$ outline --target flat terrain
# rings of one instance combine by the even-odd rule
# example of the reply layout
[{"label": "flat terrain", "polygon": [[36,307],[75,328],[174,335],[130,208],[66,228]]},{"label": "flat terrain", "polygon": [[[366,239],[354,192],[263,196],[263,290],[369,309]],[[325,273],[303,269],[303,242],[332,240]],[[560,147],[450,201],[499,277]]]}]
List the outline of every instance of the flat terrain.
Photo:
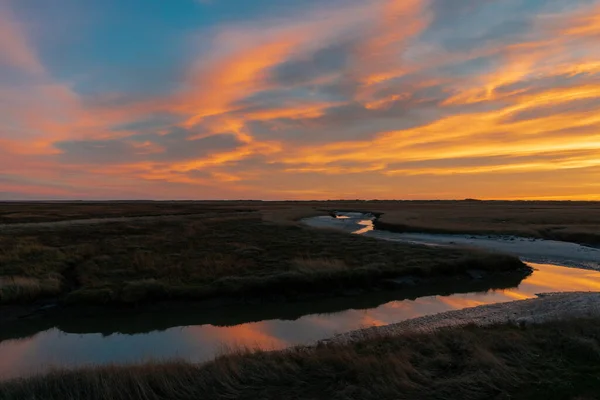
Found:
[{"label": "flat terrain", "polygon": [[295,348],[278,352],[239,351],[202,365],[179,362],[118,367],[93,367],[72,371],[58,371],[42,376],[0,384],[0,400],[32,399],[65,400],[126,399],[141,400],[170,399],[321,399],[519,399],[536,400],[569,399],[576,400],[597,399],[600,390],[600,319],[573,319],[519,327],[515,325],[467,326],[442,329],[427,333],[408,332],[397,335],[372,336],[366,339],[344,343],[331,342],[308,348]]},{"label": "flat terrain", "polygon": [[[331,230],[309,228],[296,222],[303,217],[328,214],[336,210],[368,211],[378,215],[377,227],[404,232],[427,232],[505,234],[566,240],[593,245],[600,244],[600,204],[579,202],[402,202],[398,201],[292,202],[236,202],[0,203],[0,319],[20,307],[52,307],[62,312],[65,306],[128,308],[164,300],[166,305],[186,300],[235,299],[273,302],[313,297],[347,295],[390,286],[390,282],[416,282],[430,290],[441,282],[472,274],[509,276],[529,273],[522,263],[514,257],[456,248],[430,247],[390,242]],[[432,331],[405,330],[399,325],[346,335],[352,340],[332,340],[313,346],[274,352],[238,351],[201,365],[179,362],[118,367],[114,366],[59,371],[29,379],[0,383],[0,399],[193,399],[197,398],[382,399],[595,399],[600,391],[600,318],[571,312],[567,321],[515,321],[522,325],[506,324],[503,310],[487,315],[492,326],[461,325]],[[398,292],[415,290],[401,283]],[[442,315],[438,327],[447,322]]]},{"label": "flat terrain", "polygon": [[262,212],[282,220],[298,218],[329,210],[356,210],[380,213],[381,217],[376,223],[378,227],[403,232],[495,234],[512,235],[569,241],[585,244],[600,245],[600,202],[532,201],[319,201],[297,202],[225,201],[186,202],[152,202],[146,201],[132,202],[16,203],[0,203],[0,225],[29,222],[46,222],[77,219],[104,218],[127,216],[145,216],[195,214],[210,212],[251,211]]},{"label": "flat terrain", "polygon": [[342,294],[351,289],[366,289],[377,287],[384,279],[407,275],[428,278],[461,274],[470,269],[490,271],[513,271],[525,267],[516,258],[468,250],[435,248],[405,244],[401,245],[333,231],[310,229],[292,221],[302,216],[323,213],[312,206],[263,205],[260,209],[245,209],[236,203],[194,208],[195,213],[189,213],[190,209],[178,209],[179,215],[150,217],[130,216],[129,204],[115,203],[125,217],[114,219],[118,212],[114,210],[105,222],[89,219],[89,223],[59,222],[45,222],[23,225],[11,224],[0,227],[0,304],[26,303],[45,298],[57,300],[63,304],[131,304],[151,300],[193,299],[198,300],[224,296],[268,298],[278,300],[305,294]]},{"label": "flat terrain", "polygon": [[456,202],[405,202],[393,204],[386,204],[376,208],[384,214],[374,223],[377,228],[401,232],[442,233],[457,233],[511,235],[566,241],[591,245],[600,245],[600,202],[512,202],[458,201]]},{"label": "flat terrain", "polygon": [[132,201],[128,202],[10,202],[0,203],[0,224],[29,223],[51,222],[56,221],[87,219],[125,217],[198,214],[223,211],[227,212],[256,210],[261,202],[226,202],[222,201],[210,202],[173,202]]},{"label": "flat terrain", "polygon": [[600,244],[600,202],[493,202],[471,201],[338,201],[306,202],[215,201],[199,202],[140,202],[0,203],[0,304],[25,303],[48,297],[66,303],[135,303],[150,299],[202,299],[218,296],[292,295],[327,290],[334,294],[358,287],[371,287],[382,279],[403,275],[436,276],[459,273],[469,268],[492,270],[514,269],[518,266],[514,259],[493,257],[483,253],[395,244],[329,231],[319,231],[300,226],[295,221],[303,217],[326,214],[335,210],[371,211],[377,215],[376,227],[405,232],[432,232],[510,234],[565,240],[594,245]]}]

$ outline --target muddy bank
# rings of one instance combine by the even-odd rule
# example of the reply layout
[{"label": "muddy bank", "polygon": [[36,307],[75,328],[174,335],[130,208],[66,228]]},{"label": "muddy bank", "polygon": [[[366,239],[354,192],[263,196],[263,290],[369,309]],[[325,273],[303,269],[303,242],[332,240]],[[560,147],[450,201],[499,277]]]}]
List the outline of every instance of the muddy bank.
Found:
[{"label": "muddy bank", "polygon": [[365,232],[367,236],[406,243],[446,246],[451,247],[455,246],[481,248],[518,256],[524,261],[528,262],[545,263],[585,269],[600,270],[600,249],[584,246],[574,243],[542,239],[526,238],[514,236],[470,235],[413,233],[394,233],[376,230],[376,231]]},{"label": "muddy bank", "polygon": [[345,212],[338,212],[332,217],[317,217],[302,219],[303,223],[316,228],[329,228],[394,242],[453,248],[479,248],[491,251],[517,256],[526,262],[531,262],[594,270],[600,270],[600,249],[575,243],[552,240],[522,237],[511,235],[481,235],[419,232],[408,232],[392,225],[382,224],[378,218],[373,213]]},{"label": "muddy bank", "polygon": [[474,324],[482,326],[503,323],[534,324],[569,318],[577,318],[600,317],[600,292],[574,292],[570,293],[552,293],[538,294],[539,298],[487,305],[430,315],[384,326],[367,328],[338,335],[329,340],[342,342],[362,339],[375,335],[392,335],[410,331],[427,332],[446,327]]}]

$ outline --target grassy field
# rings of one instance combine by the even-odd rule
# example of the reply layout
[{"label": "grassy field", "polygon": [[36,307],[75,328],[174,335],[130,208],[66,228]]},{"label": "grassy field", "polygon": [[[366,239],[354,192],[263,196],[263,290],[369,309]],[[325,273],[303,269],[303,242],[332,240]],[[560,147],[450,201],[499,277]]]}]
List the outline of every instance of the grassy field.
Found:
[{"label": "grassy field", "polygon": [[67,400],[118,399],[147,400],[170,399],[341,399],[459,399],[463,400],[504,399],[542,400],[565,399],[579,400],[598,399],[600,391],[600,320],[571,320],[521,327],[506,325],[479,327],[446,328],[429,334],[409,333],[397,336],[375,337],[347,344],[330,343],[308,348],[297,348],[274,352],[238,351],[202,365],[177,362],[118,367],[114,366],[58,371],[42,376],[0,383],[0,400],[30,399]]},{"label": "grassy field", "polygon": [[[445,250],[386,243],[329,231],[317,231],[301,227],[293,221],[303,217],[326,214],[334,210],[362,210],[379,214],[376,227],[398,231],[510,234],[565,240],[596,245],[600,243],[600,203],[584,202],[382,201],[264,202],[257,201],[207,202],[141,202],[1,203],[0,208],[0,304],[24,303],[43,298],[53,298],[72,303],[135,303],[148,299],[201,299],[224,295],[245,296],[276,296],[327,290],[334,294],[352,287],[370,287],[385,278],[401,275],[431,276],[457,273],[469,268],[494,270],[516,268],[515,260],[457,250]],[[95,220],[82,224],[67,222],[78,219]],[[36,222],[43,224],[26,227],[14,224]],[[97,223],[111,217],[111,222]]]},{"label": "grassy field", "polygon": [[497,201],[314,201],[310,202],[208,201],[204,202],[123,202],[109,203],[105,202],[89,203],[82,202],[70,203],[0,203],[0,224],[24,222],[43,222],[85,218],[106,218],[124,216],[193,214],[211,212],[256,211],[280,220],[288,220],[328,210],[362,210],[383,213],[377,224],[380,228],[404,232],[466,233],[481,234],[513,234],[525,236],[569,241],[586,244],[600,245],[600,202],[543,202],[539,201],[519,202]]},{"label": "grassy field", "polygon": [[53,222],[66,220],[104,218],[146,216],[200,214],[211,212],[227,212],[256,210],[262,202],[226,202],[222,201],[182,202],[171,202],[137,201],[135,202],[11,202],[0,203],[0,224]]},{"label": "grassy field", "polygon": [[383,214],[376,223],[377,228],[401,232],[460,233],[514,235],[575,242],[583,244],[600,245],[600,202],[496,202],[462,201],[460,202],[406,202],[393,205],[387,204],[377,208]]},{"label": "grassy field", "polygon": [[202,299],[225,295],[282,298],[307,293],[340,293],[350,288],[372,288],[383,279],[404,275],[427,277],[459,274],[473,268],[491,271],[508,271],[522,268],[523,264],[515,258],[466,250],[457,250],[398,244],[327,230],[310,229],[289,221],[299,214],[319,213],[314,208],[293,208],[279,210],[275,208],[259,211],[217,210],[200,214],[154,219],[125,219],[121,221],[93,224],[32,227],[0,231],[0,303],[7,304],[29,302],[46,297],[54,297],[65,303],[82,304],[135,303],[147,300]]}]

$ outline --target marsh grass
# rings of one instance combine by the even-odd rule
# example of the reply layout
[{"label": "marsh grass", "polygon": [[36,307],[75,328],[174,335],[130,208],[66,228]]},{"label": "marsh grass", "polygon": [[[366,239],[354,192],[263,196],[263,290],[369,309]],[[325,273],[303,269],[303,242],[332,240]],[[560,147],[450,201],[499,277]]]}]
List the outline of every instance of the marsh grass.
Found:
[{"label": "marsh grass", "polygon": [[304,258],[299,258],[293,259],[291,265],[293,271],[308,274],[326,272],[333,272],[346,271],[349,267],[344,261],[337,259],[302,257]]},{"label": "marsh grass", "polygon": [[0,304],[3,303],[29,301],[42,297],[60,294],[63,286],[62,277],[57,274],[51,274],[44,279],[19,276],[0,277]]},{"label": "marsh grass", "polygon": [[90,219],[124,217],[147,216],[174,215],[202,214],[210,212],[223,212],[227,213],[239,211],[247,211],[256,210],[262,202],[244,201],[246,202],[206,201],[191,202],[187,201],[134,201],[110,202],[4,202],[0,204],[0,224],[48,222],[81,219]]},{"label": "marsh grass", "polygon": [[[58,296],[61,301],[73,304],[135,303],[148,300],[203,299],[220,296],[257,297],[298,296],[302,294],[329,293],[333,296],[350,288],[370,289],[384,279],[401,275],[414,275],[426,277],[459,274],[472,267],[492,271],[510,271],[524,267],[516,258],[467,250],[434,248],[394,243],[328,230],[319,230],[292,223],[276,223],[255,212],[219,212],[193,216],[180,216],[157,220],[129,220],[91,225],[77,225],[26,229],[9,233],[0,233],[0,278],[25,277],[43,281],[49,277],[62,276],[63,292]],[[1,298],[1,303],[26,302],[34,298],[29,294]],[[57,293],[52,290],[39,290],[39,297]]]},{"label": "marsh grass", "polygon": [[600,319],[583,319],[552,322],[522,327],[507,325],[483,327],[472,326],[442,329],[431,333],[407,333],[395,336],[374,336],[352,343],[325,343],[312,347],[301,347],[273,352],[238,350],[201,365],[182,362],[153,363],[131,366],[90,367],[77,370],[58,370],[45,375],[0,384],[0,400],[30,399],[67,400],[126,399],[130,400],[187,399],[366,399],[459,399],[463,400],[494,399],[552,400],[557,399],[597,399],[600,390]]},{"label": "marsh grass", "polygon": [[463,201],[447,202],[385,202],[375,207],[384,214],[375,223],[377,228],[401,232],[442,233],[459,233],[493,235],[510,235],[566,241],[584,244],[600,245],[600,202],[512,202],[498,201],[494,202],[480,201],[475,202]]},{"label": "marsh grass", "polygon": [[58,268],[63,265],[67,258],[60,249],[41,244],[35,237],[24,236],[17,238],[10,235],[0,236],[0,265],[3,273],[13,273],[22,271],[26,269],[33,275],[43,274],[54,271]]},{"label": "marsh grass", "polygon": [[0,224],[61,221],[73,219],[89,219],[123,217],[170,215],[217,214],[226,215],[237,212],[253,212],[261,215],[265,221],[283,224],[290,224],[304,217],[326,215],[333,210],[365,211],[383,215],[377,224],[382,228],[406,232],[458,233],[514,235],[569,241],[585,244],[600,245],[600,202],[538,201],[332,201],[281,202],[237,201],[159,202],[85,202],[63,203],[0,203]]}]

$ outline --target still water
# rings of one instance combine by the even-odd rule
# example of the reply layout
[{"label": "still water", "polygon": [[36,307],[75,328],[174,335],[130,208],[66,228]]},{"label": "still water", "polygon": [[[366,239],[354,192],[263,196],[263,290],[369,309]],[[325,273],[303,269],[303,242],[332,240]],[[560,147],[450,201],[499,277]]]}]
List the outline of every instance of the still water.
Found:
[{"label": "still water", "polygon": [[[165,328],[160,317],[153,314],[137,316],[121,316],[109,321],[114,326],[139,325],[144,333],[136,332],[136,327],[131,328],[134,333],[113,333],[112,327],[102,334],[109,322],[83,320],[66,328],[54,327],[28,337],[0,341],[0,380],[44,371],[54,366],[79,366],[89,364],[122,363],[177,358],[195,361],[209,360],[228,346],[242,345],[265,348],[283,348],[291,345],[308,343],[344,332],[370,326],[388,324],[419,316],[480,305],[535,297],[536,293],[559,291],[600,291],[600,272],[540,264],[531,264],[537,270],[516,288],[485,292],[423,297],[412,300],[392,301],[368,309],[349,309],[333,313],[305,315],[293,320],[271,319],[228,326],[207,323],[198,325],[176,326]],[[157,323],[161,330],[152,330],[153,321]],[[305,304],[308,313],[311,304]]]},{"label": "still water", "polygon": [[217,310],[189,310],[127,314],[71,320],[67,318],[44,325],[0,327],[0,380],[40,373],[57,366],[65,367],[179,358],[192,361],[206,361],[233,345],[276,349],[299,344],[307,344],[341,333],[365,327],[389,324],[429,314],[481,305],[535,297],[536,293],[566,291],[600,291],[600,272],[549,264],[529,263],[536,270],[514,288],[499,290],[421,297],[399,300],[399,293],[380,292],[352,297],[298,303],[231,307]]}]

